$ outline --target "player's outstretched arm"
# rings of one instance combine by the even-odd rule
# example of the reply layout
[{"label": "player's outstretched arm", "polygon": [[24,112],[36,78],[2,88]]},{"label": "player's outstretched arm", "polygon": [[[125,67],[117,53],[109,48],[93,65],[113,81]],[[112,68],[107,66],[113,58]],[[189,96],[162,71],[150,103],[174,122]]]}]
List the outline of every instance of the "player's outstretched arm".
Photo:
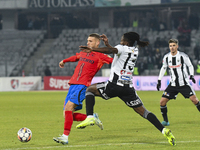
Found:
[{"label": "player's outstretched arm", "polygon": [[104,34],[103,34],[100,36],[103,41],[104,41],[104,45],[110,48],[114,48],[109,44],[107,36]]},{"label": "player's outstretched arm", "polygon": [[82,50],[82,51],[86,49],[90,51],[101,52],[101,53],[110,54],[117,54],[118,53],[118,49],[116,48],[110,47],[112,48],[108,47],[96,48],[91,48],[87,46],[79,46],[80,50]]},{"label": "player's outstretched arm", "polygon": [[64,60],[60,61],[59,66],[60,68],[64,68],[64,64],[66,64],[62,61]]}]

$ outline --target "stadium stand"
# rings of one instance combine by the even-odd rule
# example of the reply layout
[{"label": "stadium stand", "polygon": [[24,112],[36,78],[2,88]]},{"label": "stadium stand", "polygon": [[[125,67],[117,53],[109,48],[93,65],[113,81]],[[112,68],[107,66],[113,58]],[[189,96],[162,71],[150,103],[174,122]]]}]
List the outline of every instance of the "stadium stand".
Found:
[{"label": "stadium stand", "polygon": [[37,46],[40,44],[44,37],[45,33],[45,31],[28,31],[10,30],[1,30],[0,33],[0,70],[1,68],[0,76],[21,76],[22,69],[24,65],[28,59],[34,52]]},{"label": "stadium stand", "polygon": [[[133,31],[140,33],[141,37],[147,37],[150,43],[150,46],[153,52],[158,48],[161,54],[161,60],[166,51],[169,51],[168,46],[164,45],[164,46],[155,47],[155,42],[158,37],[166,42],[171,38],[177,38],[180,34],[177,30],[155,31],[150,30],[147,28],[119,27],[121,28],[100,28],[78,29],[64,29],[59,36],[55,39],[50,48],[42,57],[42,59],[36,60],[35,70],[33,75],[39,75],[44,76],[44,70],[48,65],[53,76],[71,76],[77,64],[76,62],[66,63],[65,69],[58,68],[58,63],[65,58],[69,57],[73,55],[77,52],[79,52],[79,45],[87,45],[87,40],[88,34],[93,33],[105,34],[108,36],[110,44],[114,46],[120,42],[121,35],[126,32]],[[45,31],[17,31],[13,32],[9,31],[1,31],[2,33],[0,37],[1,46],[0,57],[2,58],[0,62],[0,69],[4,70],[2,71],[0,76],[5,76],[5,62],[7,62],[8,76],[21,76],[21,72],[23,68],[24,64],[27,60],[36,50],[44,38]],[[180,46],[180,50],[183,51],[189,55],[194,65],[196,65],[198,61],[196,59],[193,51],[196,44],[200,39],[200,30],[191,30],[191,41],[190,46]],[[160,66],[155,63],[149,63],[144,71],[139,75],[159,75]],[[137,64],[139,64],[143,61],[147,61],[151,57],[148,53],[144,54],[146,50],[141,49]],[[100,70],[96,76],[102,76],[101,71]],[[109,65],[106,65],[102,68],[109,68]],[[100,47],[104,46],[102,41]],[[152,59],[155,59],[153,54]],[[16,37],[21,37],[20,39]]]},{"label": "stadium stand", "polygon": [[[58,68],[58,65],[59,61],[72,55],[76,53],[80,44],[86,44],[86,39],[88,35],[88,34],[93,33],[105,34],[108,36],[110,44],[114,46],[120,42],[121,35],[126,32],[131,31],[135,31],[139,33],[144,37],[144,36],[148,37],[150,44],[150,48],[151,46],[154,51],[157,47],[154,46],[157,37],[164,40],[167,43],[170,38],[177,38],[180,34],[177,30],[155,31],[148,30],[147,28],[135,28],[130,27],[126,28],[105,28],[97,29],[99,28],[89,29],[66,29],[62,31],[62,32],[53,44],[50,53],[47,54],[43,56],[43,60],[40,60],[37,65],[36,69],[38,70],[38,75],[43,73],[43,70],[45,66],[43,64],[43,68],[40,67],[41,65],[42,62],[46,62],[48,60],[52,60],[49,62],[50,70],[51,70],[53,75],[72,75],[74,69],[76,65],[76,63],[67,63],[66,66],[67,69],[62,69]],[[191,46],[184,46],[180,45],[180,50],[183,51],[189,55],[194,65],[196,65],[198,60],[195,59],[194,53],[193,51],[196,44],[200,39],[200,31],[196,30],[192,30],[191,33]],[[157,64],[150,64],[152,65],[148,65],[148,68],[140,75],[157,75],[159,74],[160,66]],[[161,60],[166,51],[169,51],[168,47],[168,43],[166,47],[166,45],[158,47],[161,54]],[[138,63],[146,59],[147,60],[150,56],[142,54],[140,54],[138,59]],[[104,46],[102,42],[101,42],[100,46]],[[101,75],[100,71],[97,75]],[[105,68],[109,67],[108,65],[103,68]]]}]

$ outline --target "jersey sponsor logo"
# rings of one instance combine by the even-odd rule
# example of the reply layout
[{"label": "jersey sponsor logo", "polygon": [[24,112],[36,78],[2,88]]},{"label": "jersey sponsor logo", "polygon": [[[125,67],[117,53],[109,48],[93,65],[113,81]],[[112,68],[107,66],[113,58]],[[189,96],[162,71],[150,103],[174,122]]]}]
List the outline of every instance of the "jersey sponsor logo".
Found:
[{"label": "jersey sponsor logo", "polygon": [[169,64],[169,68],[178,68],[182,66],[182,64],[178,64],[180,65],[170,66]]},{"label": "jersey sponsor logo", "polygon": [[121,76],[121,79],[124,80],[131,80],[131,77],[129,76]]},{"label": "jersey sponsor logo", "polygon": [[128,72],[125,70],[121,70],[120,73],[122,75],[126,74],[127,75],[131,75],[132,73],[133,72]]},{"label": "jersey sponsor logo", "polygon": [[89,59],[80,57],[79,61],[83,61],[86,62],[93,64],[94,62],[94,60]]},{"label": "jersey sponsor logo", "polygon": [[140,99],[136,99],[136,100],[128,102],[125,103],[129,106],[135,106],[141,104],[141,100]]},{"label": "jersey sponsor logo", "polygon": [[19,80],[15,79],[12,79],[11,82],[11,86],[13,89],[17,89],[19,86]]}]

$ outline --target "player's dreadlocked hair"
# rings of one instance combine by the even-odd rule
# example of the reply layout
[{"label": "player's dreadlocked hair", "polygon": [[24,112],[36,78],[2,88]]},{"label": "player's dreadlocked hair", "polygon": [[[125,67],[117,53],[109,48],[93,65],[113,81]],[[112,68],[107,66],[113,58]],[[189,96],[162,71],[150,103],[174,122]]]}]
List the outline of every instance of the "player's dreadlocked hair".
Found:
[{"label": "player's dreadlocked hair", "polygon": [[129,46],[133,46],[135,42],[136,41],[137,41],[137,45],[141,46],[139,47],[144,47],[149,45],[149,42],[145,41],[140,41],[140,37],[138,33],[134,32],[128,32],[123,35],[124,36],[124,40],[128,42],[129,44]]}]

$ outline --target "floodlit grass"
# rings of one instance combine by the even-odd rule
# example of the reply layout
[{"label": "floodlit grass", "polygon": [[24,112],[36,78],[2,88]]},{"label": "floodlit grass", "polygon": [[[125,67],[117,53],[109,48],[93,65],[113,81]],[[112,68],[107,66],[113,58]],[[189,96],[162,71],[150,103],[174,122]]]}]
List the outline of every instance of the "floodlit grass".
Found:
[{"label": "floodlit grass", "polygon": [[[65,97],[68,92],[46,92],[40,91],[38,92],[0,92],[0,149],[15,150],[33,149],[72,150],[78,150],[82,149],[87,150],[128,150],[126,149],[149,150],[195,150],[199,149],[200,145],[200,135],[199,137],[200,130],[199,126],[200,122],[200,115],[196,108],[189,99],[184,99],[179,93],[177,100],[173,100],[168,103],[168,110],[169,120],[171,124],[169,127],[176,138],[177,146],[174,147],[170,145],[165,138],[154,126],[134,112],[131,108],[127,107],[124,102],[117,98],[114,98],[107,101],[100,98],[96,98],[95,113],[97,111],[104,125],[104,130],[100,130],[97,126],[88,127],[84,129],[76,129],[75,126],[79,123],[74,121],[69,139],[69,145],[62,145],[57,143],[52,140],[53,137],[62,134],[64,121],[62,114],[62,109]],[[163,117],[161,116],[159,103],[162,93],[163,92],[151,91],[137,91],[138,94],[144,103],[145,107],[156,115],[161,122]],[[33,136],[30,142],[26,143],[21,143],[17,138],[17,131],[24,126],[31,129]],[[82,110],[78,112],[85,113],[85,104]],[[200,93],[199,91],[195,93],[200,99]]]}]

